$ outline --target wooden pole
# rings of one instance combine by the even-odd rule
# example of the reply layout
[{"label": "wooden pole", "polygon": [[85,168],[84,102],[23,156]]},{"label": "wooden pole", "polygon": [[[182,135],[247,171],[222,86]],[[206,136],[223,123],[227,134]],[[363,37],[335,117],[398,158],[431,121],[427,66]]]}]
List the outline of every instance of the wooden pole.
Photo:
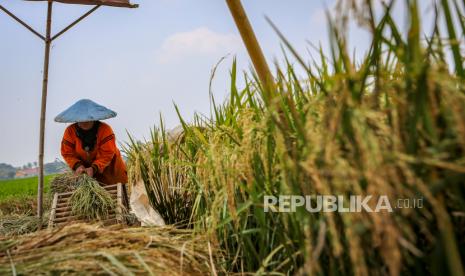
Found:
[{"label": "wooden pole", "polygon": [[50,57],[51,40],[52,12],[52,7],[53,3],[52,0],[48,0],[47,19],[46,26],[45,47],[42,90],[41,105],[40,123],[39,146],[39,166],[38,189],[38,216],[40,220],[42,220],[43,214],[43,198],[44,176],[44,150],[45,132],[46,106],[47,102],[48,82],[49,65]]},{"label": "wooden pole", "polygon": [[273,84],[273,77],[267,63],[263,53],[249,20],[243,7],[240,0],[226,0],[227,4],[242,38],[259,78],[265,87],[268,93]]}]

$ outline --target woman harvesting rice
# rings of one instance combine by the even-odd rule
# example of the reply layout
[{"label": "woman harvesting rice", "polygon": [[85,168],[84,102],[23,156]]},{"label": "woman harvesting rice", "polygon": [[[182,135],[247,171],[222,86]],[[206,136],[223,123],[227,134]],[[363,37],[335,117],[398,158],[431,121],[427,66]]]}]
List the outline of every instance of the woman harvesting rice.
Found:
[{"label": "woman harvesting rice", "polygon": [[90,100],[85,99],[79,101],[63,112],[55,118],[55,122],[70,123],[74,123],[67,127],[64,134],[61,146],[61,154],[70,168],[77,174],[85,173],[100,182],[107,185],[119,183],[127,183],[127,176],[126,167],[119,150],[116,146],[115,136],[111,128],[108,124],[98,121],[110,118],[115,117],[116,113]]}]

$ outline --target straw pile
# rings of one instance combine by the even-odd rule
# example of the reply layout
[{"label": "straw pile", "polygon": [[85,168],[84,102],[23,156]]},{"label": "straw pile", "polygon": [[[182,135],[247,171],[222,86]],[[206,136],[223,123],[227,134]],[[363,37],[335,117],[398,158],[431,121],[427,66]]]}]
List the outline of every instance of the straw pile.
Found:
[{"label": "straw pile", "polygon": [[5,216],[0,217],[0,235],[5,236],[12,236],[21,235],[37,231],[40,225],[40,221],[38,217],[28,214],[22,214],[20,215],[16,214]]},{"label": "straw pile", "polygon": [[110,214],[115,210],[116,206],[109,193],[102,187],[101,187],[97,181],[87,175],[83,174],[77,179],[78,187],[70,198],[70,203],[73,215],[91,220],[98,219],[100,220],[108,218]]},{"label": "straw pile", "polygon": [[102,228],[96,225],[76,224],[52,231],[46,230],[33,234],[21,237],[14,241],[6,239],[0,239],[0,274],[47,275],[53,274],[114,275],[180,275],[184,274],[193,275],[202,275],[209,274],[213,267],[213,257],[215,253],[207,248],[211,248],[205,238],[200,236],[194,236],[192,232],[187,230],[179,230],[172,227],[156,228],[133,228],[121,229],[120,227]]},{"label": "straw pile", "polygon": [[[23,215],[29,213],[37,213],[37,196],[33,196],[27,195],[28,196],[10,197],[6,200],[0,201],[0,217],[12,214]],[[44,198],[44,202],[43,202],[45,211],[50,209],[51,199],[49,195],[45,193]]]}]

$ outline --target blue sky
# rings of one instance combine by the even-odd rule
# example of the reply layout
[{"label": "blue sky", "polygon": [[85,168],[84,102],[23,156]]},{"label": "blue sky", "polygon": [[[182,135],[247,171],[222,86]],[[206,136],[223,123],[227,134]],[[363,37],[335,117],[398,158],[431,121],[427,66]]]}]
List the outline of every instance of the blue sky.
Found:
[{"label": "blue sky", "polygon": [[[66,125],[53,122],[54,117],[79,99],[89,98],[118,112],[118,117],[107,121],[113,128],[120,142],[127,140],[126,130],[139,139],[149,136],[150,128],[157,124],[161,112],[169,129],[179,124],[172,102],[177,104],[186,120],[191,118],[194,112],[209,113],[208,85],[212,68],[221,57],[229,54],[228,58],[220,67],[213,84],[214,94],[218,101],[226,96],[229,83],[229,71],[233,55],[237,57],[240,70],[249,70],[250,63],[225,2],[220,0],[139,0],[140,9],[127,9],[103,7],[53,43],[51,57],[50,79],[47,112],[45,158],[47,162],[59,157],[60,142]],[[43,54],[43,43],[37,38],[4,14],[0,13],[0,109],[0,161],[18,165],[37,160],[38,144],[38,132]],[[321,41],[326,42],[328,37],[324,13],[325,7],[333,6],[334,1],[294,0],[243,0],[245,7],[269,62],[275,58],[282,59],[279,39],[265,20],[264,15],[269,16],[298,50],[305,54],[309,41],[317,44]],[[45,27],[46,4],[12,0],[0,0],[2,4],[43,34]],[[90,8],[85,6],[54,4],[54,34]],[[351,46],[362,52],[366,47],[369,37],[364,31],[351,31]]]}]

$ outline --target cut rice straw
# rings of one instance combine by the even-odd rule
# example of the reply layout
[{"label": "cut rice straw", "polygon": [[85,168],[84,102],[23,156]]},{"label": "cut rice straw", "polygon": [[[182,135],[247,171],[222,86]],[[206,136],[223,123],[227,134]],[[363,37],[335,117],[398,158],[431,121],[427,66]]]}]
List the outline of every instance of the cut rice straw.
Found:
[{"label": "cut rice straw", "polygon": [[[203,236],[195,235],[189,230],[180,230],[173,227],[149,228],[129,228],[123,229],[118,226],[107,228],[102,228],[97,225],[79,224],[75,224],[52,231],[48,230],[41,231],[34,234],[20,237],[14,242],[8,239],[0,240],[0,274],[12,274],[12,261],[18,274],[48,275],[52,271],[58,274],[100,274],[104,273],[118,275],[179,275],[183,274],[194,275],[204,275],[209,273],[211,264],[207,238]],[[11,254],[11,262],[7,255],[8,251]],[[214,256],[218,252],[213,251],[210,255]],[[181,268],[181,258],[183,263]]]}]

